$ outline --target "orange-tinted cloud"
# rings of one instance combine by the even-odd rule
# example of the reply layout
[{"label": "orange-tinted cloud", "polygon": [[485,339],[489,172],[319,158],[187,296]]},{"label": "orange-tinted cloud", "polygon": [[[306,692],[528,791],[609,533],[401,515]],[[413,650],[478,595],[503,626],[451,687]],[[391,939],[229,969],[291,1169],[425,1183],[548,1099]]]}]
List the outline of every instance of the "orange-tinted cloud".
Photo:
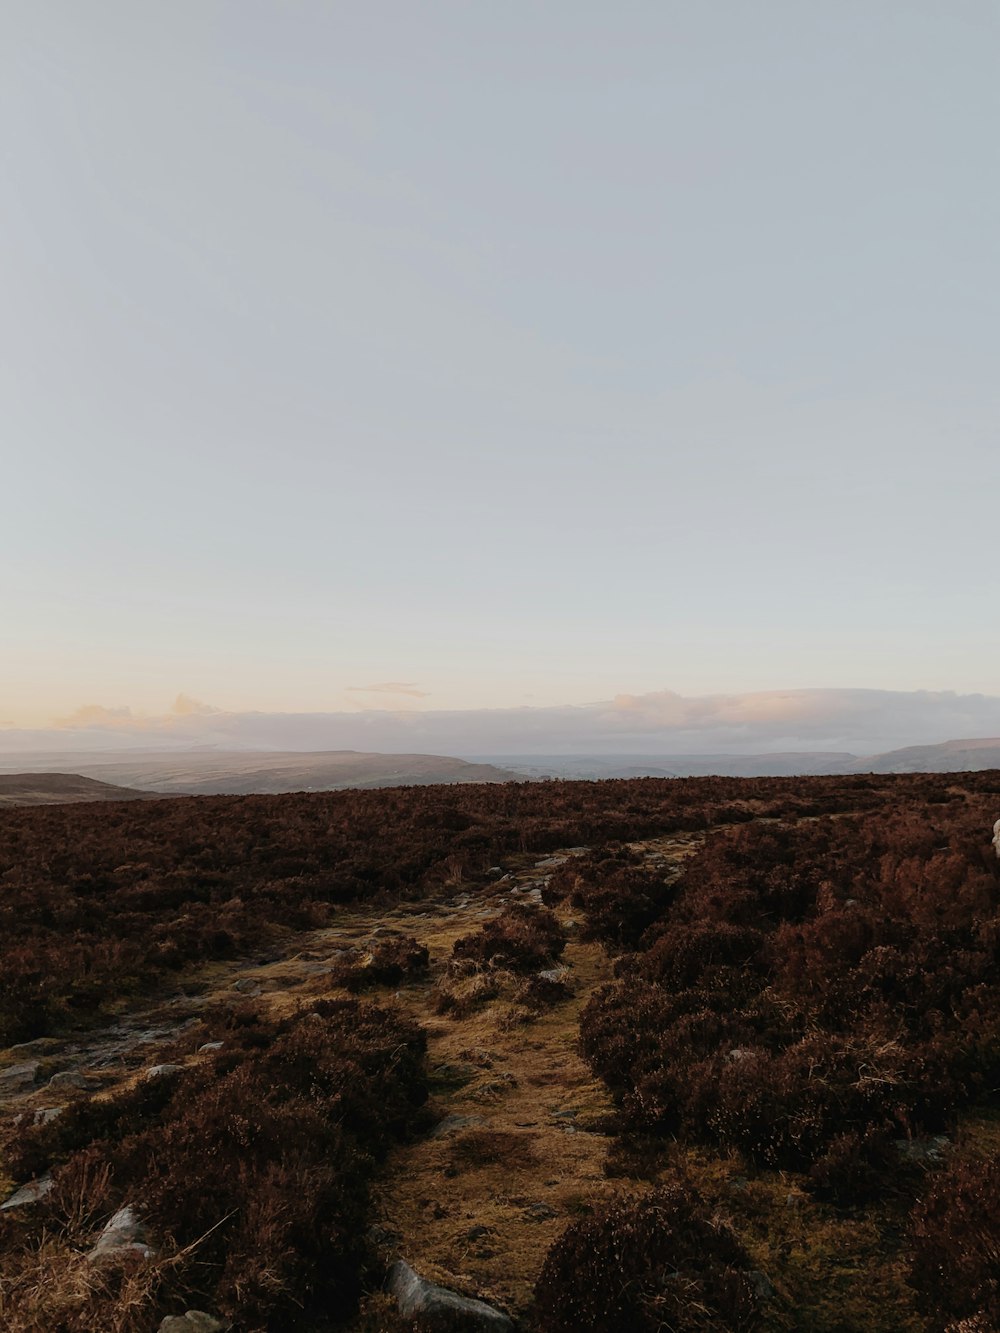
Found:
[{"label": "orange-tinted cloud", "polygon": [[420,690],[413,682],[381,682],[362,687],[356,686],[346,687],[347,692],[368,694],[369,693],[403,695],[415,698],[428,698],[430,693]]}]

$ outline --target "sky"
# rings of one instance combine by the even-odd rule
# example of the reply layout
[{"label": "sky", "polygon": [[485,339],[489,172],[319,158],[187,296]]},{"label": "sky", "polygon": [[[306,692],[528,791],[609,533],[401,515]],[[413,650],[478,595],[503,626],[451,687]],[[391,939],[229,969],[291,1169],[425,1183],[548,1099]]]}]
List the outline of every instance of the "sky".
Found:
[{"label": "sky", "polygon": [[758,0],[487,3],[259,0],[3,0],[0,106],[0,726],[43,729],[86,708],[168,717],[179,694],[233,714],[357,714],[582,706],[612,699],[854,689],[1000,695],[998,314],[1000,11],[992,0]]}]

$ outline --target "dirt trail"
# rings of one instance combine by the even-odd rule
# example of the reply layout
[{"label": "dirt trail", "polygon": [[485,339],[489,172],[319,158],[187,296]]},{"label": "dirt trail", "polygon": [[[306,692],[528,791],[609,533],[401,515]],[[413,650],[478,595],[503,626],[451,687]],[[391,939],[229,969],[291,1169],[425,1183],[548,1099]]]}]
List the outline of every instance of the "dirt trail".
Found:
[{"label": "dirt trail", "polygon": [[[619,1187],[602,1172],[609,1142],[600,1123],[613,1110],[605,1085],[594,1078],[576,1051],[579,1014],[595,990],[612,978],[612,961],[599,944],[579,940],[577,917],[568,907],[556,910],[569,935],[563,959],[572,996],[525,1024],[508,994],[464,1019],[437,1016],[435,1004],[453,941],[511,902],[536,899],[552,868],[583,849],[571,849],[522,866],[486,894],[446,918],[429,919],[415,935],[432,950],[430,980],[402,991],[398,1003],[426,1029],[433,1108],[444,1116],[432,1135],[395,1149],[382,1172],[376,1207],[386,1244],[434,1281],[499,1303],[516,1315],[527,1307],[546,1250],[570,1220]],[[634,845],[648,861],[672,868],[697,848],[703,835],[694,834],[652,839]]]},{"label": "dirt trail", "polygon": [[[184,991],[120,1016],[114,1024],[76,1039],[45,1039],[0,1053],[0,1117],[57,1107],[73,1097],[110,1090],[140,1076],[204,1007],[246,996],[283,1012],[332,992],[332,970],[343,950],[361,950],[392,934],[412,935],[431,952],[429,976],[400,988],[378,987],[369,994],[380,1003],[395,1004],[427,1030],[431,1107],[442,1119],[431,1135],[394,1150],[380,1175],[374,1213],[387,1249],[404,1257],[425,1275],[454,1288],[495,1300],[513,1312],[526,1309],[545,1251],[569,1220],[618,1187],[602,1171],[608,1145],[599,1122],[611,1109],[605,1086],[594,1079],[576,1052],[579,1014],[594,990],[612,978],[612,962],[600,945],[581,941],[574,913],[565,907],[556,910],[568,933],[563,963],[570,995],[528,1022],[509,990],[466,1018],[442,1017],[435,1008],[453,943],[514,902],[538,902],[552,869],[586,848],[571,848],[539,858],[518,856],[486,884],[452,884],[440,899],[381,909],[361,907],[339,913],[333,926],[290,939],[287,951],[275,949],[268,961],[215,964],[186,981]],[[702,841],[703,834],[681,834],[634,843],[646,860],[670,873]]]}]

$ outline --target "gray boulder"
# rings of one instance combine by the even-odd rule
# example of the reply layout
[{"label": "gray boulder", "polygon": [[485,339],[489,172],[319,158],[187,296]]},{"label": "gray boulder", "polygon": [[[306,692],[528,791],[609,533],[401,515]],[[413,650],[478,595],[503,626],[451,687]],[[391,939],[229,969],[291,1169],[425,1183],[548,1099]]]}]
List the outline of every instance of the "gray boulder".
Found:
[{"label": "gray boulder", "polygon": [[515,1326],[509,1316],[484,1302],[466,1297],[422,1278],[404,1260],[399,1260],[391,1267],[387,1280],[387,1289],[395,1297],[401,1317],[415,1321],[428,1330],[448,1330],[452,1333],[513,1333]]},{"label": "gray boulder", "polygon": [[155,1257],[155,1251],[147,1242],[146,1230],[137,1212],[127,1204],[113,1215],[105,1227],[92,1250],[88,1253],[87,1258],[92,1262],[120,1259],[135,1255],[147,1260]]},{"label": "gray boulder", "polygon": [[222,1321],[204,1312],[195,1310],[189,1310],[182,1315],[164,1317],[158,1328],[158,1333],[224,1333],[226,1326]]},{"label": "gray boulder", "polygon": [[54,1090],[63,1089],[87,1090],[90,1086],[85,1076],[79,1070],[64,1070],[55,1074],[49,1079],[47,1087]]},{"label": "gray boulder", "polygon": [[147,1081],[153,1080],[165,1077],[172,1077],[182,1072],[184,1066],[174,1063],[164,1063],[152,1066],[147,1069],[144,1076]]}]

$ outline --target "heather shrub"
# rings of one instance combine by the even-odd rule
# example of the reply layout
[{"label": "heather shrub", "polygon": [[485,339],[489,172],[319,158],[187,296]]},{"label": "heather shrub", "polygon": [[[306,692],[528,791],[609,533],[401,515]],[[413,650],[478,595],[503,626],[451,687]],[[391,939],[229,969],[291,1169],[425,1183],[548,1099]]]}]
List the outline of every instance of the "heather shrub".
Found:
[{"label": "heather shrub", "polygon": [[932,1177],[923,1199],[916,1204],[911,1220],[912,1265],[909,1279],[934,1330],[941,1330],[952,1321],[972,1319],[972,1327],[1000,1328],[1000,1158],[995,1156],[987,1160],[967,1160]]},{"label": "heather shrub", "polygon": [[883,816],[740,828],[715,837],[687,864],[669,907],[615,966],[617,980],[594,995],[581,1016],[581,1050],[593,1070],[610,1085],[630,1133],[673,1134],[741,1150],[759,1164],[807,1172],[814,1192],[839,1204],[873,1196],[879,1176],[900,1172],[890,1141],[947,1129],[959,1109],[995,1086],[1000,1071],[999,866],[990,861],[985,810],[943,801],[932,808],[898,808]]},{"label": "heather shrub", "polygon": [[832,1136],[824,1152],[815,1159],[808,1172],[808,1188],[815,1197],[844,1206],[863,1204],[884,1196],[890,1168],[898,1176],[900,1169],[899,1155],[891,1132],[884,1128],[869,1128],[863,1132],[853,1131]]},{"label": "heather shrub", "polygon": [[[88,1023],[121,998],[157,987],[164,976],[200,962],[269,947],[283,933],[323,927],[340,903],[426,898],[465,875],[477,877],[512,853],[544,853],[575,844],[607,847],[608,875],[584,864],[581,892],[588,895],[595,929],[617,946],[631,944],[645,919],[668,906],[673,891],[645,874],[622,843],[642,837],[749,820],[877,809],[909,800],[953,823],[961,817],[992,818],[994,778],[970,773],[960,777],[970,805],[953,801],[945,780],[926,775],[769,779],[707,778],[586,783],[560,782],[200,798],[0,810],[0,937],[5,943],[0,993],[0,1043],[21,1041]],[[701,901],[713,915],[716,898],[729,900],[731,923],[762,926],[779,916],[794,921],[817,891],[803,848],[818,863],[831,846],[843,865],[821,873],[843,899],[850,896],[850,872],[841,841],[825,830],[792,847],[781,825],[771,825],[770,841],[709,850],[700,870],[686,876],[685,901],[696,919]],[[963,836],[940,853],[939,828],[921,831],[919,818],[900,816],[897,840],[869,838],[861,853],[889,857],[903,897],[911,868],[899,851],[905,837],[932,865],[938,891],[962,878],[954,909],[960,917],[972,900],[995,900],[995,867],[983,855],[976,885],[968,873],[971,838]]]},{"label": "heather shrub", "polygon": [[565,946],[565,939],[558,921],[550,910],[524,904],[516,904],[507,907],[500,915],[486,922],[481,929],[455,941],[452,952],[453,970],[462,970],[464,964],[480,968],[499,968],[518,973],[529,973],[548,968],[561,956]]},{"label": "heather shrub", "polygon": [[41,1215],[57,1226],[83,1180],[100,1179],[107,1212],[127,1202],[139,1210],[166,1252],[194,1247],[181,1284],[194,1304],[207,1304],[248,1330],[312,1328],[317,1314],[340,1321],[353,1311],[364,1280],[369,1180],[375,1163],[392,1143],[425,1127],[424,1033],[387,1010],[345,999],[319,1002],[309,1011],[276,1021],[258,1020],[244,1007],[226,1020],[227,1048],[170,1079],[148,1081],[99,1103],[79,1103],[49,1125],[24,1131],[19,1162],[34,1171],[51,1165],[55,1188]]},{"label": "heather shrub", "polygon": [[356,965],[339,968],[334,972],[334,981],[354,993],[378,985],[397,985],[403,981],[417,978],[426,974],[429,966],[429,951],[412,936],[381,941],[375,946],[367,960]]},{"label": "heather shrub", "polygon": [[659,918],[673,900],[674,886],[664,870],[645,865],[640,854],[625,846],[611,848],[603,847],[573,858],[556,868],[543,891],[543,899],[551,905],[568,897],[573,906],[585,914],[584,938],[598,939],[617,948],[634,948],[647,927]]},{"label": "heather shrub", "polygon": [[752,1266],[749,1257],[727,1228],[709,1218],[697,1195],[687,1185],[675,1184],[634,1199],[622,1199],[570,1225],[549,1249],[535,1288],[535,1311],[539,1333],[623,1333],[706,1333],[710,1330],[743,1330],[752,1328],[758,1305],[748,1273]]}]

